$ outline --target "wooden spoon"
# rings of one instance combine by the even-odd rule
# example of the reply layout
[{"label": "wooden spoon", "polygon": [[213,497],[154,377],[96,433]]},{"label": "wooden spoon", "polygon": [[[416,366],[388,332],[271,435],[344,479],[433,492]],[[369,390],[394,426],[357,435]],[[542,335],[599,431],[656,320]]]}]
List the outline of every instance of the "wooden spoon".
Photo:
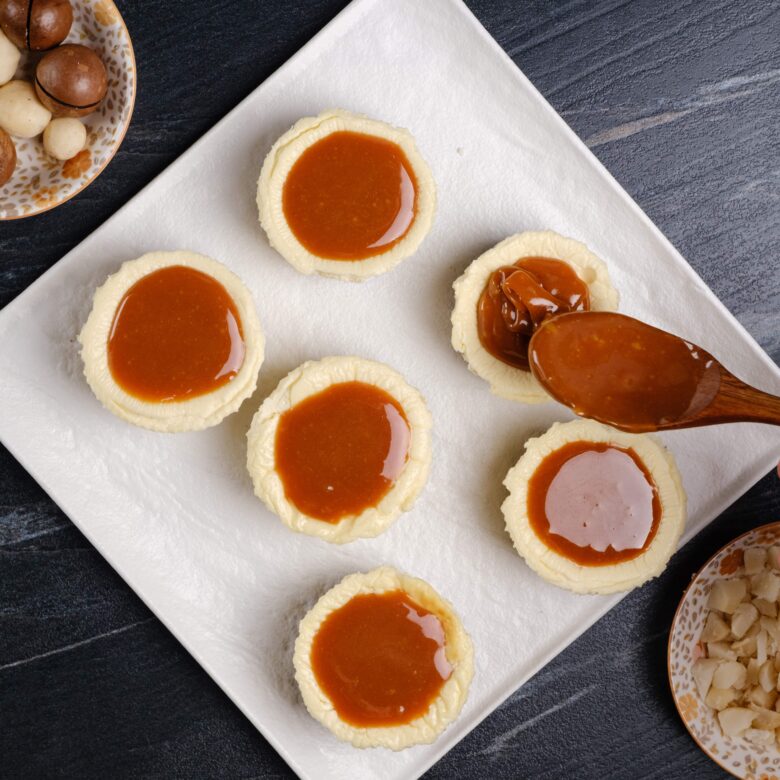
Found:
[{"label": "wooden spoon", "polygon": [[627,432],[641,432],[701,426],[732,422],[756,422],[780,425],[780,398],[750,386],[735,377],[705,350],[677,336],[621,314],[609,312],[572,312],[550,318],[537,329],[529,343],[529,360],[532,372],[549,394],[581,416],[592,418]]}]

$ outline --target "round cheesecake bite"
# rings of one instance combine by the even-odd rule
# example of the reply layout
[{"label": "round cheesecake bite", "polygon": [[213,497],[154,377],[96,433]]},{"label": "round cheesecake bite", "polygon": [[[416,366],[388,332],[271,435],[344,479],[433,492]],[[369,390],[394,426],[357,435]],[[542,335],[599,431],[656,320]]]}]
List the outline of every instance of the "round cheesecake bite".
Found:
[{"label": "round cheesecake bite", "polygon": [[432,225],[436,204],[435,184],[430,169],[419,153],[412,135],[407,131],[364,116],[340,110],[329,110],[317,116],[301,119],[275,143],[265,159],[258,183],[257,198],[260,220],[272,246],[295,268],[305,274],[315,273],[356,281],[387,271],[415,252]]},{"label": "round cheesecake bite", "polygon": [[296,678],[308,711],[338,738],[360,748],[381,747],[400,750],[413,745],[431,743],[457,717],[467,697],[473,673],[473,646],[452,606],[427,583],[384,566],[370,572],[349,575],[321,598],[301,622],[293,656]]},{"label": "round cheesecake bite", "polygon": [[555,424],[540,437],[527,441],[525,453],[503,481],[510,494],[502,505],[507,529],[517,550],[533,570],[555,585],[580,593],[608,593],[629,590],[660,574],[675,550],[686,520],[686,497],[673,456],[653,437],[643,434],[626,434],[586,419]]},{"label": "round cheesecake bite", "polygon": [[149,253],[126,263],[95,292],[92,310],[79,336],[85,376],[95,395],[108,410],[127,421],[151,430],[175,432],[201,429],[215,425],[238,408],[254,391],[264,352],[264,337],[250,292],[237,276],[213,259],[187,251]]},{"label": "round cheesecake bite", "polygon": [[420,393],[406,382],[399,373],[380,363],[351,356],[331,357],[301,365],[282,380],[256,413],[249,431],[247,465],[257,495],[291,529],[339,544],[363,537],[373,537],[384,531],[404,511],[409,510],[427,480],[431,455],[431,416]]},{"label": "round cheesecake bite", "polygon": [[550,231],[529,231],[509,237],[474,260],[454,284],[455,303],[452,315],[452,346],[463,355],[470,370],[487,381],[493,393],[511,400],[532,403],[552,400],[529,370],[528,344],[537,326],[548,317],[570,311],[597,310],[616,310],[619,296],[611,283],[606,265],[583,244]]}]

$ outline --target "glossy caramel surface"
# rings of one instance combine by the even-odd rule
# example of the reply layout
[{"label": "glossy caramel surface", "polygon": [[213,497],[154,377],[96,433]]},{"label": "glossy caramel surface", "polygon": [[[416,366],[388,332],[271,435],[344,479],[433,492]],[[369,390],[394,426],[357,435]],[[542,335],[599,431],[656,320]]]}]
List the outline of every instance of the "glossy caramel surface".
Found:
[{"label": "glossy caramel surface", "polygon": [[342,720],[356,727],[381,727],[402,725],[411,722],[425,713],[453,671],[445,652],[446,637],[440,618],[418,604],[402,590],[358,595],[326,617],[314,638],[311,653],[311,663],[317,682],[328,697]]},{"label": "glossy caramel surface", "polygon": [[371,135],[348,131],[340,131],[328,135],[307,148],[293,165],[285,180],[282,199],[285,218],[294,235],[309,252],[322,258],[350,261],[365,259],[385,252],[401,240],[414,220],[416,208],[416,181],[411,165],[400,146],[388,140]]},{"label": "glossy caramel surface", "polygon": [[534,336],[530,349],[534,373],[550,394],[579,414],[609,423],[634,426],[638,430],[651,430],[659,425],[692,415],[709,404],[718,392],[721,380],[721,365],[706,351],[676,336],[624,315],[607,312],[589,312],[563,315],[548,323]]},{"label": "glossy caramel surface", "polygon": [[277,429],[275,445],[275,468],[283,484],[286,498],[303,513],[320,520],[333,523],[377,505],[392,487],[407,462],[411,435],[410,427],[402,408],[389,393],[371,384],[353,381],[333,385],[303,400],[282,414]]},{"label": "glossy caramel surface", "polygon": [[[644,552],[653,540],[660,524],[662,509],[656,487],[648,470],[637,454],[631,449],[620,448],[610,444],[587,441],[569,442],[548,455],[539,465],[529,479],[527,497],[527,515],[532,529],[539,539],[550,549],[580,565],[589,566],[599,566],[620,563],[635,558]],[[629,455],[652,489],[652,525],[642,547],[617,550],[610,545],[601,551],[589,546],[581,546],[558,534],[552,532],[546,510],[546,504],[550,487],[564,465],[572,459],[587,452],[606,452],[609,448]],[[630,524],[632,518],[627,516],[619,520]],[[588,521],[583,507],[582,523]],[[587,494],[587,486],[583,486],[583,494]]]},{"label": "glossy caramel surface", "polygon": [[558,259],[539,257],[525,257],[510,265],[499,268],[491,274],[477,304],[477,324],[480,341],[485,350],[501,361],[517,368],[529,370],[528,348],[531,337],[540,324],[549,317],[565,312],[587,310],[590,305],[588,286],[579,277],[570,265]]},{"label": "glossy caramel surface", "polygon": [[207,274],[186,266],[169,266],[150,273],[139,280],[127,291],[117,307],[107,345],[109,369],[115,381],[130,395],[149,402],[181,401],[216,390],[231,380],[241,368],[245,352],[241,322],[234,301],[221,283]]}]

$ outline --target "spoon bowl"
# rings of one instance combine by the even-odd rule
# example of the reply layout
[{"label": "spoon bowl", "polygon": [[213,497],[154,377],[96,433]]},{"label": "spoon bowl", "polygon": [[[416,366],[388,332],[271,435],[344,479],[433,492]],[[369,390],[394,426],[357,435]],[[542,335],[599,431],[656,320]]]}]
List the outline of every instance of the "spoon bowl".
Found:
[{"label": "spoon bowl", "polygon": [[780,397],[761,391],[739,380],[706,350],[677,336],[622,314],[590,311],[566,313],[546,320],[535,332],[529,344],[529,362],[533,374],[551,396],[581,416],[591,418],[627,432],[645,432],[702,426],[733,422],[756,422],[780,425]]}]

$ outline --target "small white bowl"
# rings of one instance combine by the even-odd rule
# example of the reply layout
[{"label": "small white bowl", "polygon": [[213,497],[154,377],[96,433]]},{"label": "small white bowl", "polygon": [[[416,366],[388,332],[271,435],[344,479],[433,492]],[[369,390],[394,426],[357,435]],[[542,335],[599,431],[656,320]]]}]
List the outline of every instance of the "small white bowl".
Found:
[{"label": "small white bowl", "polygon": [[[79,43],[94,49],[102,59],[108,74],[108,91],[99,108],[91,114],[82,118],[88,133],[87,147],[70,160],[63,162],[54,159],[44,151],[41,137],[14,140],[17,156],[16,169],[8,182],[0,188],[0,220],[10,220],[31,216],[53,208],[66,201],[88,186],[102,171],[119,148],[131,119],[136,91],[136,67],[130,35],[118,10],[112,0],[71,0],[74,18],[72,27],[64,43]],[[24,51],[15,77],[33,82],[34,69],[42,54]]]},{"label": "small white bowl", "polygon": [[714,761],[731,774],[744,780],[780,779],[780,751],[775,747],[758,746],[738,737],[726,737],[721,730],[714,710],[707,706],[700,696],[694,681],[692,671],[694,661],[703,656],[704,652],[699,640],[707,615],[707,601],[712,584],[716,580],[731,576],[741,564],[744,549],[754,546],[768,546],[780,543],[780,521],[751,530],[731,541],[706,562],[684,593],[671,626],[668,648],[668,675],[674,701],[681,719],[697,745]]}]

